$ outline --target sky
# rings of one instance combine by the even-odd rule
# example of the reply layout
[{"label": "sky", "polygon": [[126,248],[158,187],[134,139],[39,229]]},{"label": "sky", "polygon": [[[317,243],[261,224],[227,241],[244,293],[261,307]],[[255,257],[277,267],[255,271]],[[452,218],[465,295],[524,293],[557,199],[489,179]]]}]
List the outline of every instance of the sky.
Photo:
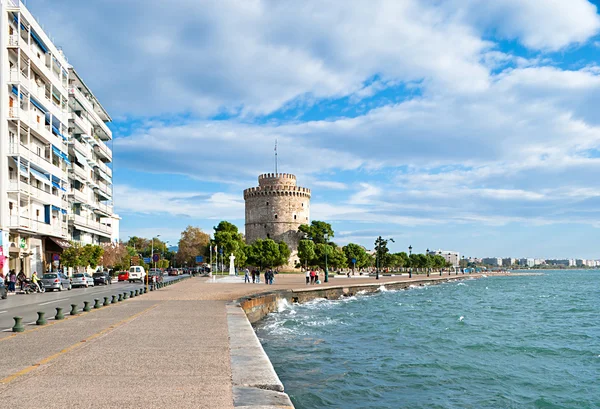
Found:
[{"label": "sky", "polygon": [[27,5],[112,116],[114,136],[114,205],[121,218],[121,238],[157,235],[175,245],[184,227],[194,225],[209,231],[221,220],[229,220],[244,231],[243,189],[257,185],[257,175],[274,171],[274,146],[277,139],[280,172],[296,173],[299,185],[312,188],[311,219],[331,222],[338,245],[355,242],[372,249],[375,237],[394,238],[391,251],[455,250],[469,257],[600,258],[600,20],[598,0],[376,0],[313,1],[277,0],[93,0],[28,0]]}]

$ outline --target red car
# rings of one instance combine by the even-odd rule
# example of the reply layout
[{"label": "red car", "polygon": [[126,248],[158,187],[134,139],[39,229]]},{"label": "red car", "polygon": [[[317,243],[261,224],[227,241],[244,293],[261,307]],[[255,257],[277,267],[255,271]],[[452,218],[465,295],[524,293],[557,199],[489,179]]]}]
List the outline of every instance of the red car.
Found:
[{"label": "red car", "polygon": [[126,271],[122,272],[120,272],[118,276],[118,280],[119,282],[124,281],[128,281],[129,277],[129,273]]}]

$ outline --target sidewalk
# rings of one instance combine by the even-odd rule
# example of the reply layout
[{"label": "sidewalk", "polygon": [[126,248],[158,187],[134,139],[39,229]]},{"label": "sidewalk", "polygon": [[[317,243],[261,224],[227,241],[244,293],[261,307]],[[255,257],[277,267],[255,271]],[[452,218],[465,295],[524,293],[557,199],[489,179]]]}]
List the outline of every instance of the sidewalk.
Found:
[{"label": "sidewalk", "polygon": [[[12,408],[203,408],[217,409],[234,407],[230,338],[242,336],[228,330],[227,302],[253,293],[283,289],[324,288],[328,285],[305,286],[303,275],[279,275],[274,285],[212,282],[205,278],[193,278],[148,294],[43,327],[27,327],[27,332],[0,339],[0,348],[7,359],[0,361],[0,393],[4,406]],[[376,281],[372,278],[347,280],[331,279],[329,285],[355,285],[363,283],[381,283],[409,279],[406,277],[391,277]]]}]

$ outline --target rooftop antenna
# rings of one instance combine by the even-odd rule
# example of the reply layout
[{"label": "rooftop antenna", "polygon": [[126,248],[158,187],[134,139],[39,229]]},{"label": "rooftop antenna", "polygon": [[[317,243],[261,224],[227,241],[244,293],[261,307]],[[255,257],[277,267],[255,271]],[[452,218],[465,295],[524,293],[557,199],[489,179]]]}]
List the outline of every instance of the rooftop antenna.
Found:
[{"label": "rooftop antenna", "polygon": [[275,145],[275,150],[274,148],[275,154],[275,174],[277,174],[278,170],[278,165],[277,148],[277,140],[276,138]]}]

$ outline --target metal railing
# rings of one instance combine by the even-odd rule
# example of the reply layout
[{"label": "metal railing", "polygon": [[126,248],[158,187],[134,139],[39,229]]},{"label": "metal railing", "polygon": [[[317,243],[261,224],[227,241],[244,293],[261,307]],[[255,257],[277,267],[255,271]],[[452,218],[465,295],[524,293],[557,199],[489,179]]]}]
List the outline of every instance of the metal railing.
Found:
[{"label": "metal railing", "polygon": [[109,226],[82,216],[74,214],[69,217],[75,225],[79,225],[85,227],[101,232],[107,233],[108,234],[112,234],[112,226]]}]

